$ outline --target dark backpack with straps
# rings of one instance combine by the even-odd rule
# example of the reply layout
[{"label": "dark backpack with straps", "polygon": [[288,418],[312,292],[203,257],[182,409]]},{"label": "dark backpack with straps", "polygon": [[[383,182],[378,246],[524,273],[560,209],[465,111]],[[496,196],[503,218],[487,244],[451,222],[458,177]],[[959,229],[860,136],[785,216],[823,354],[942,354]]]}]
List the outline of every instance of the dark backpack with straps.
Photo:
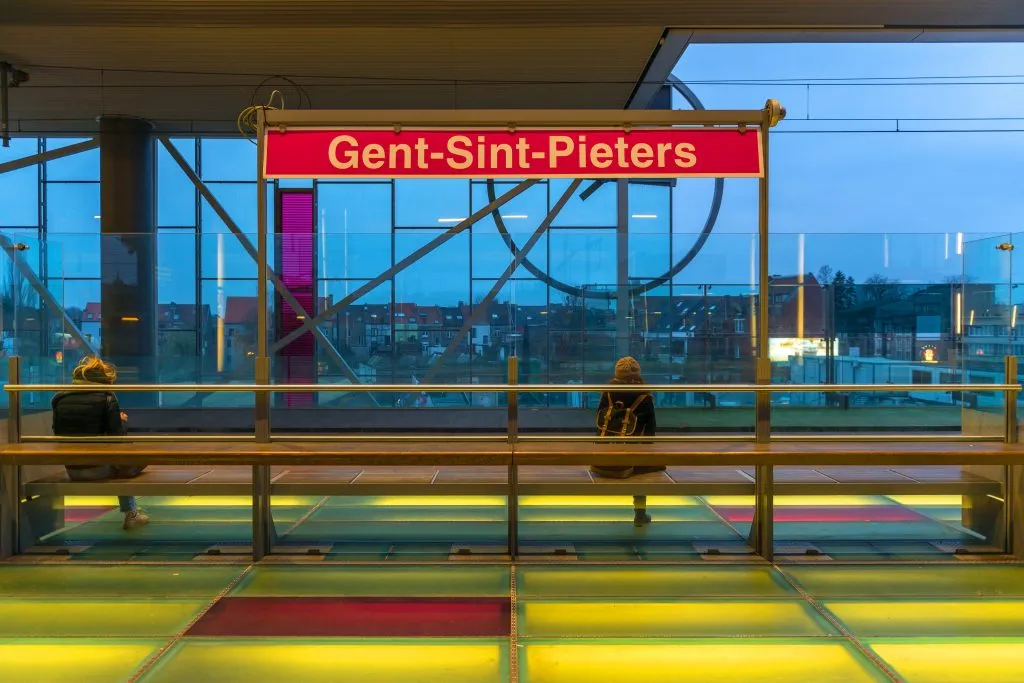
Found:
[{"label": "dark backpack with straps", "polygon": [[598,414],[596,424],[598,435],[602,437],[629,437],[634,435],[638,424],[637,410],[641,404],[652,395],[648,393],[644,393],[639,396],[627,407],[623,401],[614,401],[611,394],[607,392],[607,407]]}]

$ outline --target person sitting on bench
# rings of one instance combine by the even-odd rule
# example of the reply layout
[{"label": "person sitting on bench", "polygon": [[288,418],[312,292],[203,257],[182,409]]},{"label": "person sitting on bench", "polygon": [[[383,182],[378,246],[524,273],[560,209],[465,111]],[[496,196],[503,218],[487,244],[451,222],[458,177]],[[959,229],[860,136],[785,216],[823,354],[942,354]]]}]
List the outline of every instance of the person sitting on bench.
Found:
[{"label": "person sitting on bench", "polygon": [[[613,379],[608,383],[616,385],[625,385],[621,391],[606,392],[602,395],[598,410],[596,424],[598,436],[606,438],[652,437],[656,435],[656,415],[653,395],[637,386],[645,384],[638,361],[629,355],[616,361]],[[625,479],[634,475],[665,471],[665,466],[622,466],[591,466],[590,471],[598,477]],[[647,496],[634,496],[634,525],[640,527],[651,523],[651,518],[647,511]]]},{"label": "person sitting on bench", "polygon": [[[125,436],[127,415],[121,411],[116,397],[112,391],[103,387],[114,384],[118,372],[114,365],[94,357],[85,357],[73,371],[72,385],[97,385],[97,392],[60,392],[54,396],[51,403],[53,415],[53,432],[55,436],[76,437]],[[132,478],[142,473],[146,466],[126,465],[66,465],[66,471],[71,481],[93,481]],[[124,515],[123,529],[132,530],[144,526],[149,522],[149,517],[138,509],[134,496],[118,496],[120,510]]]}]

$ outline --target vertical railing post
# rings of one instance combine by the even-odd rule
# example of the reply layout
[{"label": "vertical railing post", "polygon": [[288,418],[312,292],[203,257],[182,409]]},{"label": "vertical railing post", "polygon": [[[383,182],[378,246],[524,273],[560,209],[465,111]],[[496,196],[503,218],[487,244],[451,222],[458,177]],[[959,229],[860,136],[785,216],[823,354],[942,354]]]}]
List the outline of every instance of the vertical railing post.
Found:
[{"label": "vertical railing post", "polygon": [[[757,355],[755,371],[755,384],[767,386],[771,384],[771,361],[769,355],[769,311],[770,289],[769,252],[769,133],[775,114],[773,107],[778,104],[770,101],[765,106],[760,126],[762,175],[759,181],[758,241],[758,282]],[[773,468],[771,464],[757,464],[755,471],[755,512],[751,530],[751,540],[755,551],[769,561],[773,553]],[[771,437],[771,393],[765,390],[757,390],[755,394],[755,441],[759,444],[769,443]]]},{"label": "vertical railing post", "polygon": [[[1018,443],[1019,437],[1017,407],[1018,394],[1017,390],[1004,390],[1004,441],[1009,444]],[[1004,385],[1019,385],[1018,372],[1018,358],[1013,355],[1007,355],[1004,359]]]},{"label": "vertical railing post", "polygon": [[[507,434],[511,458],[509,463],[507,476],[508,484],[507,496],[508,522],[508,549],[510,560],[515,561],[518,556],[519,549],[518,534],[519,527],[518,502],[518,471],[516,461],[516,450],[518,439],[519,417],[519,392],[511,388],[507,393]],[[517,356],[513,355],[507,359],[507,382],[510,386],[518,384],[519,368],[519,360]]]},{"label": "vertical railing post", "polygon": [[[1022,469],[1018,466],[1006,465],[1003,472],[1004,486],[1003,522],[1004,536],[1003,543],[1007,554],[1019,555],[1022,550],[1015,541],[1017,525],[1023,519],[1017,509],[1017,499],[1020,492],[1018,480]],[[1019,395],[1018,391],[1006,390],[1004,394],[1004,441],[1008,444],[1015,444],[1019,442],[1017,403]],[[1004,385],[1019,385],[1018,370],[1018,358],[1013,355],[1007,355],[1004,360]]]},{"label": "vertical railing post", "polygon": [[[0,559],[10,557],[18,551],[20,542],[20,465],[4,464],[0,468]],[[8,395],[7,442],[13,444],[21,441],[21,392],[8,390]],[[21,383],[21,357],[11,355],[8,359],[8,384],[17,385]]]},{"label": "vertical railing post", "polygon": [[[269,333],[270,328],[269,319],[268,281],[269,269],[266,181],[264,166],[265,146],[265,109],[259,108],[256,112],[256,128],[257,162],[256,174],[257,186],[256,201],[257,229],[256,240],[258,277],[257,284],[257,335],[255,373],[255,380],[258,385],[270,384]],[[253,464],[253,556],[255,561],[262,559],[270,550],[273,532],[270,497],[270,466],[265,464]],[[258,443],[270,443],[270,392],[258,391],[255,396],[255,436]]]}]

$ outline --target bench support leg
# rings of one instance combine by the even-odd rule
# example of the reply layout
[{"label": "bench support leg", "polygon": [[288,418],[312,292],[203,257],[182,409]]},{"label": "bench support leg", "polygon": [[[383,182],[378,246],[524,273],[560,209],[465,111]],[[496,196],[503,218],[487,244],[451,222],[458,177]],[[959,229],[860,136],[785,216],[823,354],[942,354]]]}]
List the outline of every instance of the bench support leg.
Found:
[{"label": "bench support leg", "polygon": [[11,557],[18,551],[19,547],[20,524],[19,495],[20,482],[19,467],[15,465],[0,466],[0,559]]},{"label": "bench support leg", "polygon": [[253,483],[253,561],[258,561],[262,559],[271,551],[274,535],[270,496],[270,467],[265,465],[255,465],[253,469],[252,479]]},{"label": "bench support leg", "polygon": [[757,465],[755,472],[755,504],[754,515],[748,542],[754,549],[756,553],[768,561],[772,561],[774,556],[774,521],[773,517],[774,499],[773,495],[774,483],[774,476],[773,465]]},{"label": "bench support leg", "polygon": [[514,464],[510,464],[508,468],[508,486],[507,503],[508,525],[508,553],[511,561],[517,561],[519,552],[519,512],[518,489],[518,467]]}]

